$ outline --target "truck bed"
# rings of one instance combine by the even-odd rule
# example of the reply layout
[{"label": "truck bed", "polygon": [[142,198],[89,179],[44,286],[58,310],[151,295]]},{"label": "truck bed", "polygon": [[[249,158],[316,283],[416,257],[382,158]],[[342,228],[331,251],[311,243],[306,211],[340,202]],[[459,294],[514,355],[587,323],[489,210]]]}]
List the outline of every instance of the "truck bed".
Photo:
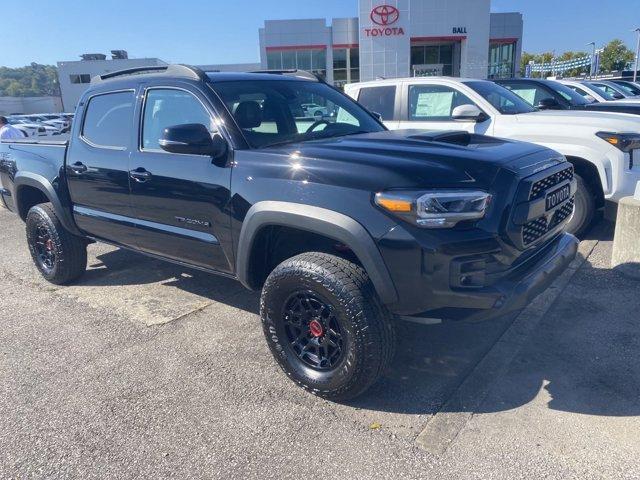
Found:
[{"label": "truck bed", "polygon": [[14,201],[16,191],[16,177],[27,176],[43,181],[53,189],[58,184],[64,162],[69,141],[69,136],[59,136],[34,139],[30,138],[10,140],[4,140],[0,142],[0,206],[3,205],[13,211],[17,210]]}]

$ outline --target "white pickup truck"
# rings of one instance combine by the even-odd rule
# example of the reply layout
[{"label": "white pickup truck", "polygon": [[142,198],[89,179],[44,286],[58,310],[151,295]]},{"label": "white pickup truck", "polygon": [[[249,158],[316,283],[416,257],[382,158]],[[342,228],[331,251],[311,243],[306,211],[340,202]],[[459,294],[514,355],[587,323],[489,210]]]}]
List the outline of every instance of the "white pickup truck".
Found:
[{"label": "white pickup truck", "polygon": [[512,92],[490,81],[455,78],[420,77],[403,79],[389,79],[345,85],[345,92],[373,112],[379,114],[389,129],[461,130],[539,144],[553,149],[564,155],[574,166],[578,183],[574,215],[568,226],[570,232],[580,235],[587,230],[597,209],[605,206],[605,202],[617,203],[620,198],[633,194],[640,177],[640,117],[623,113],[548,110],[538,111]]}]

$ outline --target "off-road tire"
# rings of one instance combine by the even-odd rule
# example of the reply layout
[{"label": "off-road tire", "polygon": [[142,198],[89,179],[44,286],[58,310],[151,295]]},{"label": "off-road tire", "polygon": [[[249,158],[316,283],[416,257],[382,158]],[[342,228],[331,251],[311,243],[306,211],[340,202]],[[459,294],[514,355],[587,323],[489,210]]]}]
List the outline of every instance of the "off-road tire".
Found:
[{"label": "off-road tire", "polygon": [[[393,359],[396,344],[395,329],[389,315],[379,301],[367,274],[362,267],[345,259],[325,253],[310,252],[298,255],[284,261],[271,272],[263,286],[260,304],[260,311],[264,333],[271,352],[282,369],[296,384],[314,394],[324,398],[339,401],[351,399],[361,394],[375,383]],[[299,358],[288,341],[285,325],[285,311],[287,299],[299,291],[310,292],[327,301],[344,336],[344,349],[335,366],[328,370],[314,369]]]},{"label": "off-road tire", "polygon": [[[28,245],[33,261],[44,278],[51,283],[60,285],[69,283],[78,278],[85,272],[87,263],[86,241],[70,233],[64,228],[50,203],[35,205],[29,210],[26,220],[26,232]],[[47,233],[51,242],[52,250],[54,257],[51,268],[47,268],[40,259],[37,249],[38,231]]]},{"label": "off-road tire", "polygon": [[575,178],[577,181],[577,191],[575,197],[575,205],[573,215],[567,225],[566,231],[578,237],[584,236],[592,225],[596,210],[595,196],[588,183],[579,175],[575,173]]}]

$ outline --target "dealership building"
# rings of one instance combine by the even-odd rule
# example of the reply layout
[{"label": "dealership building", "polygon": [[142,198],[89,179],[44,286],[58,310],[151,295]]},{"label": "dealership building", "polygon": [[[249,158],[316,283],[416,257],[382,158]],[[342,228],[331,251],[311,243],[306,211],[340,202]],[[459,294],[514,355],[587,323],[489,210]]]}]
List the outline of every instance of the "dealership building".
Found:
[{"label": "dealership building", "polygon": [[261,67],[267,69],[297,69],[311,70],[324,75],[331,82],[337,85],[380,78],[439,75],[481,78],[509,77],[518,74],[522,44],[523,21],[521,13],[491,13],[489,0],[359,0],[357,18],[333,18],[328,26],[327,19],[267,20],[259,32]]}]

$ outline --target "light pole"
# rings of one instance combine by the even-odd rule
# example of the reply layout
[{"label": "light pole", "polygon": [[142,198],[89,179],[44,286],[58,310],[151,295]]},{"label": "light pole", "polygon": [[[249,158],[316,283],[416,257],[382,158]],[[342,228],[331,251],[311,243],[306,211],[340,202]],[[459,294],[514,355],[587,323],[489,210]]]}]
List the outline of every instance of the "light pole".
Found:
[{"label": "light pole", "polygon": [[595,56],[595,51],[596,47],[595,42],[589,42],[586,46],[592,45],[591,67],[590,65],[589,80],[591,80],[592,79],[593,71]]},{"label": "light pole", "polygon": [[636,52],[634,69],[633,80],[635,83],[637,80],[637,72],[639,67],[640,51],[640,28],[637,28],[633,31],[637,32],[638,35]]}]

